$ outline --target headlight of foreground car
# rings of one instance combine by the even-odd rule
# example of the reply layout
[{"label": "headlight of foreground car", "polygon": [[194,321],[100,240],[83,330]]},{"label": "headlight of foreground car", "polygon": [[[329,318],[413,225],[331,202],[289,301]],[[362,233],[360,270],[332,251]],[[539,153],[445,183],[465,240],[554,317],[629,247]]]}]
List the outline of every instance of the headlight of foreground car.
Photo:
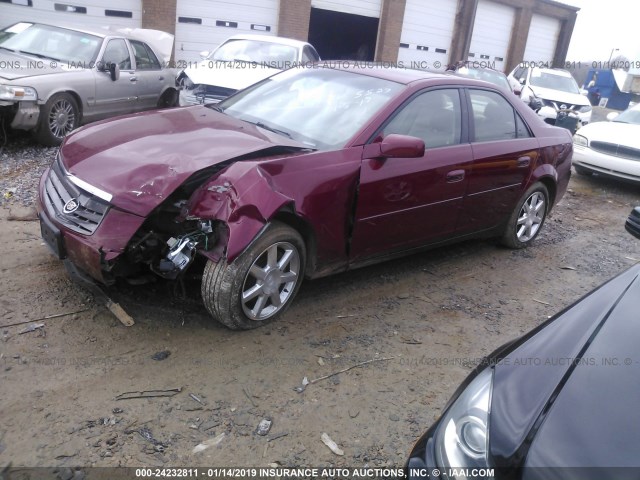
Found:
[{"label": "headlight of foreground car", "polygon": [[578,111],[582,113],[586,113],[592,111],[592,106],[588,105],[580,107]]},{"label": "headlight of foreground car", "polygon": [[588,142],[587,138],[581,135],[575,134],[573,137],[573,143],[578,146],[587,147],[588,147]]},{"label": "headlight of foreground car", "polygon": [[488,456],[489,434],[488,430],[493,378],[493,368],[487,368],[478,375],[466,388],[442,418],[435,436],[435,450],[437,467],[460,468],[488,468]]},{"label": "headlight of foreground car", "polygon": [[37,101],[37,93],[35,89],[31,87],[27,87],[8,85],[0,85],[0,100],[21,101]]}]

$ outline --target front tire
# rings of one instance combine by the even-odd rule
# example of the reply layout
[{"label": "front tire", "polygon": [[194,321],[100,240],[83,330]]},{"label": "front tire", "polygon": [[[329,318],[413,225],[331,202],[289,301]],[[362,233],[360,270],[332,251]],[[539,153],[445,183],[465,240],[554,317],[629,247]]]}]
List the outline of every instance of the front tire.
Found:
[{"label": "front tire", "polygon": [[217,321],[234,330],[244,330],[256,328],[271,322],[280,316],[288,308],[300,287],[303,279],[306,259],[306,250],[304,241],[297,231],[280,222],[272,222],[258,239],[229,265],[224,258],[217,263],[208,260],[203,274],[201,290],[203,301],[208,311]]},{"label": "front tire", "polygon": [[509,219],[507,226],[501,241],[502,244],[510,248],[517,249],[525,248],[531,244],[538,234],[543,225],[549,210],[549,195],[547,187],[541,183],[534,183],[525,193],[517,205]]},{"label": "front tire", "polygon": [[174,89],[170,88],[161,95],[158,101],[157,106],[158,109],[163,109],[170,108],[174,107],[178,105],[178,92]]},{"label": "front tire", "polygon": [[49,99],[41,109],[37,128],[35,136],[38,142],[46,146],[57,146],[61,144],[65,136],[79,126],[80,117],[80,113],[78,105],[74,97],[67,93],[57,93],[50,97]]}]

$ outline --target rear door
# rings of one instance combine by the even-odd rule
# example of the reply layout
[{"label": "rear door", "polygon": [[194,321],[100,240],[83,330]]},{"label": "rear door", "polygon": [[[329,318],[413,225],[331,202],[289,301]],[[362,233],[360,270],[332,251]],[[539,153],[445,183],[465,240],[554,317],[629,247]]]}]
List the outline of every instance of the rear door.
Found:
[{"label": "rear door", "polygon": [[440,88],[420,92],[412,97],[390,117],[374,140],[378,141],[390,134],[399,134],[417,137],[425,140],[426,150],[422,158],[367,158],[365,145],[351,248],[351,259],[356,260],[410,248],[433,242],[453,234],[467,183],[466,175],[471,170],[472,152],[467,140],[466,123],[462,121],[466,116],[466,108],[457,88]]},{"label": "rear door", "polygon": [[538,143],[520,116],[507,99],[500,92],[484,89],[467,89],[471,121],[470,136],[474,162],[473,167],[468,174],[467,194],[465,198],[457,229],[460,234],[483,230],[496,226],[507,219],[522,194],[530,174],[538,159]]}]

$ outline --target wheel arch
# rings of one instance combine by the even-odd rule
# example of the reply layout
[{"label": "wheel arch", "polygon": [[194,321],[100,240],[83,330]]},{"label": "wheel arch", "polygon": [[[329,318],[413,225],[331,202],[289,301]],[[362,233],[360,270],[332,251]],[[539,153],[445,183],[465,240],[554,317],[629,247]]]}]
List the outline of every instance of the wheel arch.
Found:
[{"label": "wheel arch", "polygon": [[549,206],[550,204],[549,211],[555,204],[557,192],[557,185],[555,179],[550,176],[545,176],[536,180],[541,183],[546,187],[549,194]]},{"label": "wheel arch", "polygon": [[544,164],[535,169],[525,190],[535,183],[538,182],[542,183],[547,189],[549,194],[549,212],[554,207],[557,200],[558,190],[559,187],[558,182],[560,180],[559,173],[551,164]]},{"label": "wheel arch", "polygon": [[174,96],[174,104],[169,107],[165,107],[168,108],[174,107],[178,105],[178,97],[179,93],[177,89],[175,87],[171,86],[167,86],[161,93],[158,97],[158,101],[157,104],[159,105],[162,98],[166,95],[170,94]]},{"label": "wheel arch", "polygon": [[41,106],[42,107],[54,96],[58,94],[67,94],[71,96],[75,101],[78,108],[78,113],[79,117],[78,121],[78,125],[80,125],[83,119],[84,107],[81,97],[75,90],[67,89],[58,90],[53,92],[49,95]]},{"label": "wheel arch", "polygon": [[275,220],[285,224],[298,232],[302,237],[305,243],[307,253],[305,265],[305,276],[311,276],[316,269],[317,263],[317,242],[314,229],[311,224],[297,214],[293,204],[286,204],[271,217],[270,221]]}]

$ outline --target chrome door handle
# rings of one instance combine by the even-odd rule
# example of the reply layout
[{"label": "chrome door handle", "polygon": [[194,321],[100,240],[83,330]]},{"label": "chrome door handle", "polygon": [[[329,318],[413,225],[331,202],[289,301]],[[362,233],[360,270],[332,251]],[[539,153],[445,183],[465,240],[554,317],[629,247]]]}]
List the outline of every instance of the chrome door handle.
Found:
[{"label": "chrome door handle", "polygon": [[531,161],[531,157],[529,156],[523,156],[517,159],[517,166],[520,168],[528,167],[529,166]]},{"label": "chrome door handle", "polygon": [[463,180],[465,175],[465,171],[463,170],[453,170],[455,171],[448,172],[446,176],[446,182],[449,183],[453,183],[458,182]]}]

